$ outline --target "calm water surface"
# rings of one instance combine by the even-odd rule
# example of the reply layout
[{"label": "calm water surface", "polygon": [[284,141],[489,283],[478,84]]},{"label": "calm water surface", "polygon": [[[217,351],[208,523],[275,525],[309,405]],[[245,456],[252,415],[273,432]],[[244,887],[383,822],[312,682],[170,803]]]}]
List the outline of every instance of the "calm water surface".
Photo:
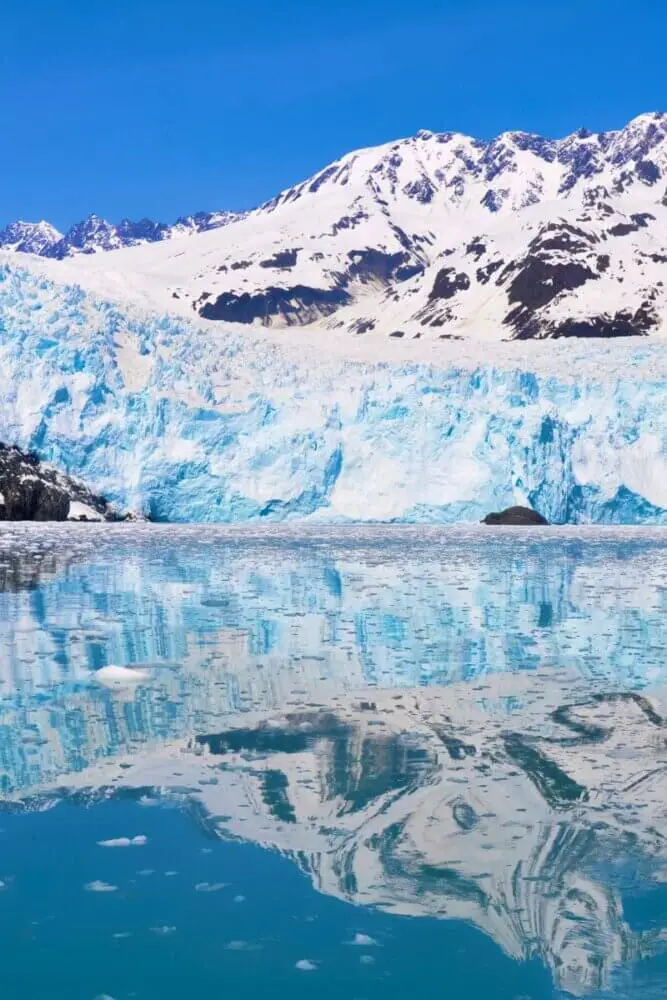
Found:
[{"label": "calm water surface", "polygon": [[192,997],[450,998],[454,1000],[539,1000],[570,995],[612,1000],[667,997],[667,536],[636,530],[585,532],[402,529],[255,533],[206,528],[4,526],[0,531],[0,929],[3,1000],[179,1000]]}]

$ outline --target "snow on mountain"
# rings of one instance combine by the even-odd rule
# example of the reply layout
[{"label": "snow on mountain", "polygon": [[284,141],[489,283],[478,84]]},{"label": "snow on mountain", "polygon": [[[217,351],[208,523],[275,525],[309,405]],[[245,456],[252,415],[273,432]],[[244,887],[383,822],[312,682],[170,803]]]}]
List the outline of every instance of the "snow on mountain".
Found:
[{"label": "snow on mountain", "polygon": [[0,249],[23,253],[40,254],[46,249],[62,239],[62,234],[47,222],[43,221],[36,223],[17,221],[0,230]]},{"label": "snow on mountain", "polygon": [[[67,276],[107,295],[116,286],[137,286],[159,307],[212,320],[277,327],[316,324],[319,328],[402,337],[500,339],[556,337],[611,337],[667,333],[667,114],[642,114],[620,131],[595,134],[582,130],[560,141],[510,131],[489,142],[454,134],[421,131],[414,137],[351,153],[244,217],[183,220],[165,231],[143,222],[138,233],[91,219],[43,252],[57,257],[128,246],[109,257],[75,261]],[[184,243],[178,238],[194,226],[198,234]]]},{"label": "snow on mountain", "polygon": [[0,231],[0,249],[32,254],[59,260],[81,254],[92,254],[171,239],[173,236],[203,232],[224,226],[242,217],[240,213],[224,212],[198,212],[193,215],[181,217],[171,226],[145,218],[138,221],[123,219],[117,226],[93,214],[72,227],[64,235],[46,222],[35,223],[15,222]]}]

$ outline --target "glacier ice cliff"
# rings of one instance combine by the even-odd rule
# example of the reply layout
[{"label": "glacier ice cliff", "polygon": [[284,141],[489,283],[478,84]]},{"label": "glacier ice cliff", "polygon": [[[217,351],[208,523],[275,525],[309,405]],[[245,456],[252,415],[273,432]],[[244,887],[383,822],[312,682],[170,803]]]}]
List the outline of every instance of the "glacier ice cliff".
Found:
[{"label": "glacier ice cliff", "polygon": [[[485,345],[476,344],[477,360],[444,364],[397,358],[366,361],[306,352],[260,334],[147,314],[97,299],[75,286],[59,286],[33,270],[0,261],[0,440],[28,449],[82,480],[123,508],[139,510],[155,520],[228,522],[303,517],[337,520],[442,522],[479,521],[487,512],[519,503],[531,504],[554,523],[667,523],[667,422],[665,415],[667,345],[646,342],[625,351],[623,364],[607,366],[612,345],[541,345],[541,362],[531,367],[529,353],[520,363],[497,365],[485,355]],[[592,351],[600,363],[578,364],[583,351]]]}]

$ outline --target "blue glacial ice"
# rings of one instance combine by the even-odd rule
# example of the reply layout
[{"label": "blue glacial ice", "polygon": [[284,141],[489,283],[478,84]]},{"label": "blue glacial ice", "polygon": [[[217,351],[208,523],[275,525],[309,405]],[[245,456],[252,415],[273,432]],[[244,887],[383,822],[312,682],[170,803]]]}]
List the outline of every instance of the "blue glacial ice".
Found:
[{"label": "blue glacial ice", "polygon": [[[553,522],[667,523],[667,422],[665,412],[667,346],[643,344],[623,349],[627,364],[606,367],[612,346],[539,344],[541,364],[501,365],[485,361],[437,365],[404,361],[358,361],[299,353],[276,340],[222,326],[204,327],[179,318],[151,315],[98,300],[77,287],[57,285],[30,270],[0,262],[0,440],[32,450],[125,508],[141,511],[156,520],[229,522],[307,517],[331,520],[443,522],[478,521],[485,513],[516,503],[530,503]],[[600,364],[578,364],[587,351],[595,352]]]}]

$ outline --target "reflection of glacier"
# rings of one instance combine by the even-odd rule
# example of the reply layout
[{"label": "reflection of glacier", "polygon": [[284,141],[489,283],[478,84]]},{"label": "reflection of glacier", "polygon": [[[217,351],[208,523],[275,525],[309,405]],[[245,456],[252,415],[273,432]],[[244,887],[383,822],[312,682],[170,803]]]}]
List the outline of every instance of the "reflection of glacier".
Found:
[{"label": "reflection of glacier", "polygon": [[[515,534],[504,540],[487,532],[377,535],[371,532],[352,545],[335,535],[302,546],[277,540],[247,541],[203,529],[64,529],[38,533],[18,528],[0,531],[0,565],[18,564],[9,590],[0,594],[0,759],[4,789],[27,788],[88,765],[101,756],[124,752],[138,741],[176,738],[209,730],[212,721],[227,713],[263,713],[371,684],[381,687],[431,686],[549,665],[565,668],[605,689],[639,688],[664,680],[667,663],[667,551],[661,543],[641,543],[630,536],[574,542],[555,538],[537,544]],[[155,664],[150,684],[125,701],[92,684],[95,669],[108,663]]]}]

